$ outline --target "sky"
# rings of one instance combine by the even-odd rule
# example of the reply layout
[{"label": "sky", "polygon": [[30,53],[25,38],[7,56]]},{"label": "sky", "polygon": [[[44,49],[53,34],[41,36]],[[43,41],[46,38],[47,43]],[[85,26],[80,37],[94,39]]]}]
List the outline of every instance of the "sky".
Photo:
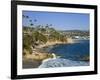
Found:
[{"label": "sky", "polygon": [[[22,15],[30,16],[29,17],[28,19],[24,18],[22,20],[22,25],[25,26],[29,26],[30,23],[29,20],[32,20],[32,23],[35,25],[41,25],[52,24],[52,27],[56,29],[57,30],[89,30],[90,22],[89,18],[89,14],[83,13],[69,13],[65,12],[67,13],[61,12],[45,12],[41,11],[43,12],[37,11],[24,11],[23,10]],[[34,21],[36,18],[37,21],[36,22]]]}]

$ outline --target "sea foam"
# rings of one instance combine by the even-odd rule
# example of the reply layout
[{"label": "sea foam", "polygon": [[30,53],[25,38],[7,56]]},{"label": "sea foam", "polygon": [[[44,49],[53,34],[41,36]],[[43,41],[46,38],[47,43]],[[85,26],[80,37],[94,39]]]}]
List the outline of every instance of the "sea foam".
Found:
[{"label": "sea foam", "polygon": [[41,68],[48,68],[61,67],[66,67],[79,66],[89,66],[89,62],[79,61],[74,61],[66,59],[61,58],[58,58],[54,59],[48,59],[42,62],[42,64],[38,67]]}]

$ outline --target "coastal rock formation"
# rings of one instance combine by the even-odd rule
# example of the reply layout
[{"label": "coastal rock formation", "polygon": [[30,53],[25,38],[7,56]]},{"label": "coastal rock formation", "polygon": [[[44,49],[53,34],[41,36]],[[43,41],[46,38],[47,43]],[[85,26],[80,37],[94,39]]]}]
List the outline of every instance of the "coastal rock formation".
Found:
[{"label": "coastal rock formation", "polygon": [[31,59],[36,60],[41,60],[46,59],[47,55],[46,53],[33,53],[35,54],[25,55],[26,60],[27,59]]},{"label": "coastal rock formation", "polygon": [[48,53],[44,53],[36,52],[38,53],[29,54],[24,56],[24,58],[29,59],[37,60],[41,61],[48,58],[53,58],[53,55]]}]

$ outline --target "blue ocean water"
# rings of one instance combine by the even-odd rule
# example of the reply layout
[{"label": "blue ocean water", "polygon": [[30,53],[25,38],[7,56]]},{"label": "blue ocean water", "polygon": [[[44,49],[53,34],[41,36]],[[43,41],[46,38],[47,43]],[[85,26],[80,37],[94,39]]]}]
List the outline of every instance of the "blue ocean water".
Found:
[{"label": "blue ocean water", "polygon": [[61,67],[66,67],[81,66],[89,66],[89,61],[80,60],[85,56],[89,56],[89,46],[90,48],[89,44],[89,40],[78,40],[80,41],[76,40],[75,43],[69,44],[63,44],[50,46],[44,49],[48,52],[51,53],[55,53],[57,55],[62,56],[59,58],[51,59],[44,62],[38,67],[41,68],[46,68]]},{"label": "blue ocean water", "polygon": [[76,40],[75,43],[69,44],[64,44],[56,45],[51,48],[48,49],[47,47],[47,51],[50,53],[54,53],[60,56],[65,59],[68,59],[72,60],[76,61],[74,60],[79,61],[80,61],[82,57],[87,56],[89,56],[90,51],[89,50],[89,46],[90,48],[89,44],[89,40]]}]

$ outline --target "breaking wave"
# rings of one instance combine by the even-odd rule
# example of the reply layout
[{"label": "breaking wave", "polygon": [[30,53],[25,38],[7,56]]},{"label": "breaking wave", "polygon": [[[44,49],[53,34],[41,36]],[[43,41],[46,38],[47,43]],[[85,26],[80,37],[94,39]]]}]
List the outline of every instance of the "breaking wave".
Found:
[{"label": "breaking wave", "polygon": [[41,68],[48,68],[61,67],[66,67],[79,66],[89,66],[89,62],[81,61],[73,61],[68,59],[58,58],[54,59],[56,58],[52,59],[50,59],[44,60],[40,66],[38,67]]}]

